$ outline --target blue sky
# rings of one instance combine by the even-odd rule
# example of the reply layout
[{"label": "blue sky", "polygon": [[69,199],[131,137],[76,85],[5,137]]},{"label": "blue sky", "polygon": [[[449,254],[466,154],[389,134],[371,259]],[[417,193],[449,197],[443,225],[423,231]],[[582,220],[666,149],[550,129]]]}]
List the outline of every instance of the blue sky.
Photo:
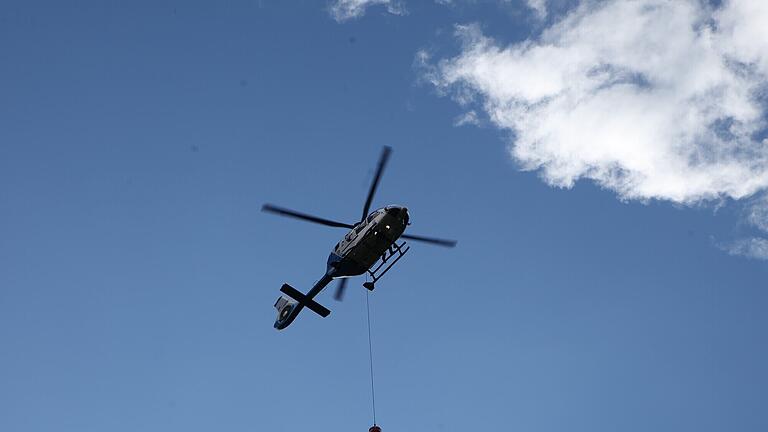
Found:
[{"label": "blue sky", "polygon": [[[395,148],[374,205],[403,204],[410,209],[413,233],[459,239],[456,250],[416,244],[371,296],[377,387],[377,419],[385,431],[454,431],[507,429],[525,431],[764,431],[768,425],[763,406],[768,385],[765,311],[768,301],[764,255],[763,102],[751,92],[765,83],[766,47],[740,36],[672,34],[669,45],[702,54],[685,62],[704,81],[646,70],[619,54],[646,41],[627,32],[626,44],[603,46],[572,35],[611,30],[612,14],[636,22],[626,2],[589,3],[545,2],[543,14],[520,2],[405,2],[364,7],[357,16],[334,18],[332,4],[317,2],[235,1],[223,6],[200,2],[83,2],[67,8],[58,2],[8,2],[0,15],[0,301],[0,431],[230,431],[367,430],[371,423],[364,289],[354,280],[343,304],[326,291],[317,299],[333,311],[327,319],[304,313],[287,331],[275,332],[273,304],[284,281],[304,291],[323,274],[326,256],[344,232],[260,213],[264,201],[349,222],[358,217],[382,145]],[[744,1],[710,7],[692,2],[671,10],[657,4],[647,22],[665,26],[670,15],[701,26],[708,16],[724,28],[755,29],[741,12],[756,4]],[[608,144],[615,129],[594,125],[595,147],[579,145],[580,124],[593,117],[621,126],[632,112],[602,107],[633,106],[642,94],[649,107],[695,107],[654,117],[628,131],[618,153]],[[748,74],[713,68],[718,56],[740,59]],[[681,82],[719,89],[711,101]],[[648,146],[643,130],[665,131],[658,145]],[[661,48],[659,66],[683,73],[664,62],[676,55]],[[521,107],[544,121],[544,127],[510,107]],[[606,82],[629,91],[605,95]],[[694,120],[682,130],[676,116]],[[565,50],[547,58],[550,45]],[[656,163],[634,165],[645,156]],[[605,66],[604,53],[618,60]]]}]

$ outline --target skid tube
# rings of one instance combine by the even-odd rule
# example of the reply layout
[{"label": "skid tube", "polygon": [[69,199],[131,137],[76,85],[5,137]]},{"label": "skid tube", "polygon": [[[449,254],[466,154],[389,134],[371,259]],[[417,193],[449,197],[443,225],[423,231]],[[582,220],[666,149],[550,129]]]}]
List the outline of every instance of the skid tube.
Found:
[{"label": "skid tube", "polygon": [[[375,287],[375,283],[385,275],[410,249],[410,246],[406,247],[406,243],[405,241],[399,245],[393,243],[387,251],[385,251],[381,258],[381,261],[375,269],[371,270],[366,270],[373,280],[362,285],[371,292]],[[379,273],[378,272],[388,263],[385,269]],[[394,257],[396,258],[392,261],[389,261]],[[389,252],[389,256],[387,256],[387,252]]]}]

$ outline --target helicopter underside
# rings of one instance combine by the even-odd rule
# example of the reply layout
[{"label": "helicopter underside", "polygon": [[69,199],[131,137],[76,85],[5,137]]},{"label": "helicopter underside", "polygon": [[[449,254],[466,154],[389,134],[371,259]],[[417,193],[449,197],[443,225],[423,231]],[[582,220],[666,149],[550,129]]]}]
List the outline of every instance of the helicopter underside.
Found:
[{"label": "helicopter underside", "polygon": [[350,258],[342,257],[332,252],[329,256],[327,264],[328,266],[326,275],[327,274],[333,278],[339,278],[356,276],[364,274],[369,267],[366,267]]}]

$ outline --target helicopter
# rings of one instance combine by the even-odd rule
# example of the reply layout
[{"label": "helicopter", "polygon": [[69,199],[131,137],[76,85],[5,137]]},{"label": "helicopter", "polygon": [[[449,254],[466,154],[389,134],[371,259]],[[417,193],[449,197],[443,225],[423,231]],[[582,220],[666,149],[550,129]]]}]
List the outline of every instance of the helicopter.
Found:
[{"label": "helicopter", "polygon": [[273,326],[278,330],[285,329],[293,322],[304,306],[322,317],[327,317],[331,311],[313,299],[334,279],[339,279],[334,297],[338,302],[343,299],[348,278],[368,273],[373,281],[363,283],[363,287],[373,292],[376,282],[383,277],[410,249],[403,240],[399,245],[398,239],[407,239],[447,247],[455,247],[457,241],[407,234],[403,234],[410,223],[408,208],[398,205],[389,205],[369,212],[376,191],[385,167],[392,151],[390,147],[384,146],[362,212],[362,217],[357,223],[351,224],[323,218],[268,204],[262,205],[262,211],[332,227],[349,229],[348,233],[337,243],[328,257],[326,271],[310,290],[305,294],[286,283],[279,290],[284,294],[279,297],[274,306],[277,310],[277,318]]}]

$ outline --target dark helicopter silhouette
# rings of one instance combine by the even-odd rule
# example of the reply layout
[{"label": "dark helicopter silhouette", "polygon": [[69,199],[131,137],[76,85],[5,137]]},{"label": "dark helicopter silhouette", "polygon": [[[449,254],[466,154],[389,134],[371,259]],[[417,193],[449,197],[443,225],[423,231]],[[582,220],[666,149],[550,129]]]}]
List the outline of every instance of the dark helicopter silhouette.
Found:
[{"label": "dark helicopter silhouette", "polygon": [[283,284],[280,291],[285,294],[280,296],[274,306],[279,313],[273,326],[280,331],[292,323],[304,306],[323,317],[328,316],[331,311],[313,300],[333,279],[341,279],[335,294],[336,301],[342,299],[346,286],[347,278],[368,273],[373,280],[362,285],[372,292],[376,283],[409,249],[405,242],[397,243],[400,238],[454,248],[456,241],[407,234],[403,234],[409,224],[409,211],[405,206],[389,205],[369,213],[370,208],[382,174],[391,153],[391,147],[384,147],[378,163],[376,172],[363,208],[361,220],[354,225],[327,219],[267,204],[263,205],[262,210],[280,215],[338,228],[348,228],[349,232],[337,243],[327,260],[327,269],[325,273],[305,295],[288,284]]}]

